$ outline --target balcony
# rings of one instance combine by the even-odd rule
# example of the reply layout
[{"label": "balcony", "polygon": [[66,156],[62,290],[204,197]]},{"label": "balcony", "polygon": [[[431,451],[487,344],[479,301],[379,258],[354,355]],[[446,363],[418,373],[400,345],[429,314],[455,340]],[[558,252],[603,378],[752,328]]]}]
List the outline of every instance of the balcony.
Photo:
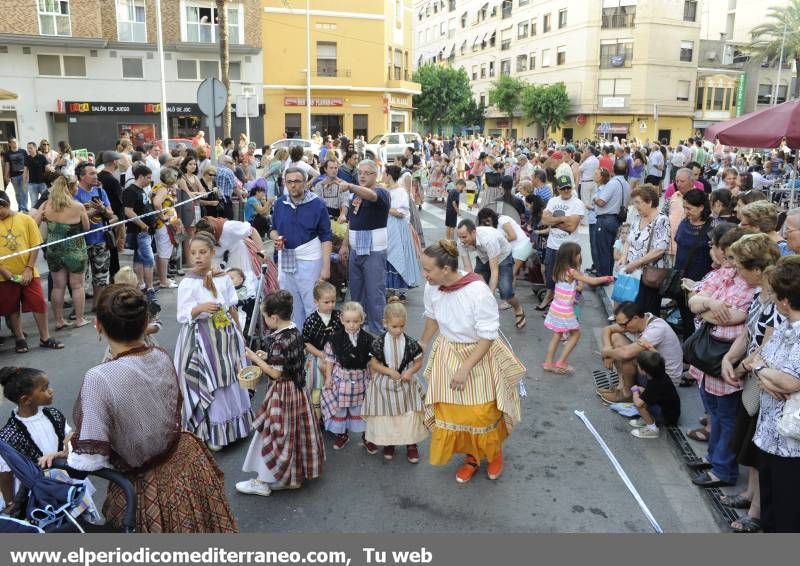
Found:
[{"label": "balcony", "polygon": [[387,88],[392,89],[401,89],[408,92],[412,94],[421,94],[421,84],[411,81],[410,78],[406,80],[399,80],[389,79],[387,82]]},{"label": "balcony", "polygon": [[605,13],[602,15],[601,26],[602,29],[607,29],[630,28],[634,27],[635,12],[629,13]]},{"label": "balcony", "polygon": [[316,68],[311,70],[314,77],[351,77],[351,69],[327,68]]},{"label": "balcony", "polygon": [[630,103],[630,95],[598,95],[598,106],[600,110],[607,111],[623,110],[628,108]]}]

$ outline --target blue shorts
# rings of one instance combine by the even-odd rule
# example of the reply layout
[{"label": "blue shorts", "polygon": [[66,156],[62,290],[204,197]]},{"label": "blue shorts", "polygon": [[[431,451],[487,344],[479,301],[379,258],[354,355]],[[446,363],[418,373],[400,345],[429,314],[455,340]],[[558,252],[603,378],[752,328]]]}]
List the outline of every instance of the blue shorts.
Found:
[{"label": "blue shorts", "polygon": [[139,264],[146,268],[152,268],[155,264],[155,259],[153,251],[153,243],[152,236],[146,232],[139,232],[138,234],[130,233],[126,234],[126,248],[134,250],[134,264]]},{"label": "blue shorts", "polygon": [[[499,265],[498,288],[502,300],[508,300],[514,298],[513,279],[513,274],[514,258],[510,253]],[[476,258],[475,272],[482,276],[488,285],[491,275],[491,271],[489,263],[484,263],[479,259]]]}]

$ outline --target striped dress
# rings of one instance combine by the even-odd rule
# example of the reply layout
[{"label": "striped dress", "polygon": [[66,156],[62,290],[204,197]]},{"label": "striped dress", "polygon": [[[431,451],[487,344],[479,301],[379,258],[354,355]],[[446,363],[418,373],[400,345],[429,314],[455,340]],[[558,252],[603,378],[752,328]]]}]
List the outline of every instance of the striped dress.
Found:
[{"label": "striped dress", "polygon": [[[545,327],[557,333],[562,333],[580,329],[580,327],[575,312],[576,286],[576,279],[569,281],[558,281],[555,286],[554,293],[554,297],[551,303],[550,308],[544,323]],[[571,276],[574,270],[570,269],[568,273]]]}]

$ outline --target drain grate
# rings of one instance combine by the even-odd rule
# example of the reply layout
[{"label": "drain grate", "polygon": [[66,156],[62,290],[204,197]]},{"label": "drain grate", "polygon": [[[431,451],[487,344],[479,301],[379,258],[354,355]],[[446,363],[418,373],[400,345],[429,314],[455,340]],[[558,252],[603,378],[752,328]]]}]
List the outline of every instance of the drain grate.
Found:
[{"label": "drain grate", "polygon": [[734,509],[727,507],[721,503],[721,497],[725,494],[718,488],[701,488],[710,502],[714,511],[727,528],[731,523],[739,518],[739,516]]},{"label": "drain grate", "polygon": [[619,382],[619,377],[616,372],[603,369],[600,370],[596,369],[591,372],[597,389],[606,388],[615,388]]},{"label": "drain grate", "polygon": [[681,429],[676,426],[666,427],[668,433],[684,462],[687,465],[700,462],[701,458],[698,458],[688,440]]}]

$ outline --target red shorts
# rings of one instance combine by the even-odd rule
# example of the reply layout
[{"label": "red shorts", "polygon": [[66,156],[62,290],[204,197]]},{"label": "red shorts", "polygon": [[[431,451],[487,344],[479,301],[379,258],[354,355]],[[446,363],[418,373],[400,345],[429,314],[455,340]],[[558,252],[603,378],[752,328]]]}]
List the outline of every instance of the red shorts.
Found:
[{"label": "red shorts", "polygon": [[37,277],[32,279],[29,285],[25,286],[9,281],[4,281],[0,282],[0,316],[6,316],[20,311],[20,305],[23,312],[43,313],[47,311],[47,305],[41,284],[40,278]]}]

